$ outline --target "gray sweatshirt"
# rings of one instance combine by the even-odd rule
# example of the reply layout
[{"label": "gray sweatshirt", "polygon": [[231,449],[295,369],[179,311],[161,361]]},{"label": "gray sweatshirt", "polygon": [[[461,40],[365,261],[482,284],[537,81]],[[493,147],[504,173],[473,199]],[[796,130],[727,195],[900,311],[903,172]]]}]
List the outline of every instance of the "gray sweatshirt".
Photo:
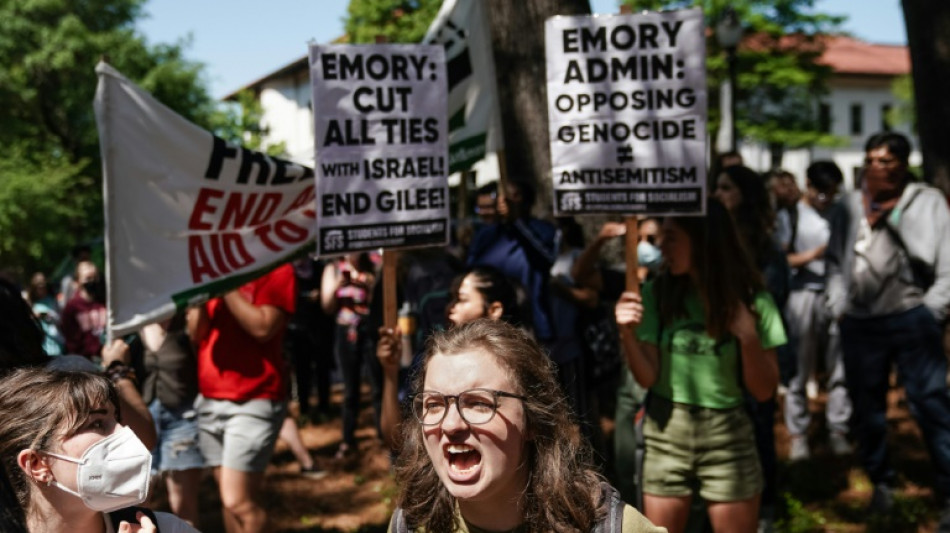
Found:
[{"label": "gray sweatshirt", "polygon": [[[923,285],[932,281],[928,286],[924,286],[923,304],[930,310],[939,323],[945,318],[950,300],[950,210],[946,199],[938,189],[919,183],[911,183],[906,186],[900,199],[885,221],[900,237],[915,271],[930,279],[924,281],[920,275],[916,277],[917,282]],[[829,309],[834,317],[840,317],[851,310],[855,259],[855,244],[861,219],[864,215],[861,191],[853,191],[842,199],[842,208],[837,210],[831,221],[831,234],[825,255],[827,278],[826,294]]]}]

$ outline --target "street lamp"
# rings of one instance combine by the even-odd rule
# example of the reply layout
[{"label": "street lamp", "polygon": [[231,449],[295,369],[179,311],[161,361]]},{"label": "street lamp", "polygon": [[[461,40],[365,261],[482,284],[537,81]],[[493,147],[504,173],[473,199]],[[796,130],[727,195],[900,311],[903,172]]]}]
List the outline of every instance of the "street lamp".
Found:
[{"label": "street lamp", "polygon": [[743,30],[736,12],[730,5],[725,10],[715,29],[716,38],[719,44],[727,53],[728,72],[730,89],[729,98],[731,141],[731,148],[732,152],[737,152],[736,111],[736,102],[737,64],[736,49],[741,39]]}]

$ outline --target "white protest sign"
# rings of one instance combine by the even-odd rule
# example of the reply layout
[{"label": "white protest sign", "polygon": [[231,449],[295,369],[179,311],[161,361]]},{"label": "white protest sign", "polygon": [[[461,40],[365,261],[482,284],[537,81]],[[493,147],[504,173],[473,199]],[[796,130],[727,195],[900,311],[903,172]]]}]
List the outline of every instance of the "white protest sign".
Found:
[{"label": "white protest sign", "polygon": [[704,23],[700,8],[677,11],[629,15],[552,17],[546,21],[546,54],[550,133],[555,215],[597,213],[666,215],[703,213],[706,184],[706,116],[707,112]]},{"label": "white protest sign", "polygon": [[187,305],[209,299],[258,276],[306,246],[314,237],[314,200],[312,169],[229,144],[176,114],[104,62],[95,68],[99,77],[95,106],[103,162],[107,293],[111,335],[124,335],[150,322],[166,318]]},{"label": "white protest sign", "polygon": [[317,226],[317,249],[320,256],[378,248],[396,248],[447,244],[449,234],[449,210],[445,65],[443,47],[435,45],[311,45],[310,66],[313,95],[316,164]]}]

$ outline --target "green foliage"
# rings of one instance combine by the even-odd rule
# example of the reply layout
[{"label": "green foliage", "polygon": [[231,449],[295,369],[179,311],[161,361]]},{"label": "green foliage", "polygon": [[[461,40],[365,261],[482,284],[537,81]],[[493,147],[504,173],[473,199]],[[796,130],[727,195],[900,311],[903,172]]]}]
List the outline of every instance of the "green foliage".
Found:
[{"label": "green foliage", "polygon": [[[832,146],[840,144],[841,140],[820,131],[817,114],[818,102],[826,92],[826,83],[832,72],[830,68],[816,63],[823,50],[821,36],[836,32],[844,18],[813,12],[814,0],[624,0],[635,11],[647,9],[674,9],[698,6],[703,8],[708,29],[714,28],[727,7],[731,6],[736,12],[745,29],[745,36],[737,51],[737,128],[741,135],[768,144],[796,148],[817,145]],[[710,103],[709,132],[717,132],[721,118],[718,108],[718,91],[728,75],[726,53],[717,43],[714,32],[710,30],[707,40],[707,69]]]},{"label": "green foliage", "polygon": [[387,43],[412,43],[421,41],[429,26],[436,16],[441,5],[441,0],[350,0],[344,26],[349,42],[356,43],[374,43],[378,35],[384,37]]},{"label": "green foliage", "polygon": [[286,142],[264,145],[264,141],[268,133],[267,127],[262,124],[263,110],[260,102],[251,90],[246,89],[236,94],[233,99],[214,115],[210,129],[218,136],[232,144],[239,144],[249,149],[262,151],[272,156],[283,156],[286,151]]},{"label": "green foliage", "polygon": [[929,511],[926,504],[920,499],[897,495],[894,501],[894,507],[889,514],[877,514],[868,517],[867,526],[867,532],[872,533],[910,533],[918,531],[919,525],[926,522]]},{"label": "green foliage", "polygon": [[823,531],[826,524],[825,518],[818,512],[807,509],[804,504],[789,493],[782,493],[783,498],[784,508],[779,510],[780,518],[775,522],[776,530],[788,533],[811,533]]},{"label": "green foliage", "polygon": [[101,162],[93,104],[97,84],[95,64],[102,58],[180,114],[206,128],[222,118],[207,90],[200,64],[184,59],[183,43],[151,46],[134,31],[134,21],[140,16],[144,0],[7,0],[0,3],[0,108],[4,114],[0,135],[0,266],[23,272],[36,269],[49,271],[72,245],[102,235]]},{"label": "green foliage", "polygon": [[913,129],[917,130],[917,115],[914,94],[914,84],[912,75],[905,75],[899,77],[894,80],[891,86],[891,90],[898,103],[895,107],[891,108],[885,118],[888,126],[895,127],[907,124],[911,124]]},{"label": "green foliage", "polygon": [[84,163],[73,164],[61,159],[40,164],[15,152],[6,158],[0,158],[0,175],[2,179],[0,191],[0,255],[6,268],[10,268],[22,278],[37,270],[49,270],[75,242],[66,228],[89,208],[88,199],[70,193],[75,187],[92,187],[91,178],[84,174]]}]

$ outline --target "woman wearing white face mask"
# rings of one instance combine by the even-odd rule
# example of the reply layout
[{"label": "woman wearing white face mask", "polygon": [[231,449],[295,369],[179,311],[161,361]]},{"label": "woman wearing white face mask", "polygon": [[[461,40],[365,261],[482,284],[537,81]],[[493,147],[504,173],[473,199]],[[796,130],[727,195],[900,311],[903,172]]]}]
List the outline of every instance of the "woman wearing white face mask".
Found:
[{"label": "woman wearing white face mask", "polygon": [[[116,393],[109,379],[90,373],[53,371],[41,369],[20,369],[0,380],[0,458],[10,478],[30,533],[48,533],[66,531],[81,533],[191,533],[196,531],[175,516],[164,513],[141,512],[134,507],[147,498],[152,455],[128,428],[118,423]],[[118,520],[117,515],[126,512],[127,520]]]}]

